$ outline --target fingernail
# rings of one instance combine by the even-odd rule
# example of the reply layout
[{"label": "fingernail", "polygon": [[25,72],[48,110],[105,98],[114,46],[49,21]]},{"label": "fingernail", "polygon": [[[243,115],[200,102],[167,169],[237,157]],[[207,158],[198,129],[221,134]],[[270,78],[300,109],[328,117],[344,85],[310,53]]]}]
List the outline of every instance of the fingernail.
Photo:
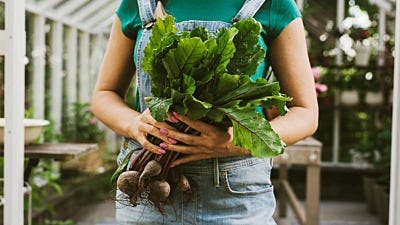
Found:
[{"label": "fingernail", "polygon": [[160,154],[165,154],[167,152],[163,149],[159,148],[158,151]]},{"label": "fingernail", "polygon": [[160,147],[164,149],[168,149],[168,145],[165,143],[163,142],[159,144]]},{"label": "fingernail", "polygon": [[160,128],[160,133],[166,135],[168,135],[168,130],[164,128]]},{"label": "fingernail", "polygon": [[172,168],[175,167],[175,166],[176,165],[172,164],[168,167]]},{"label": "fingernail", "polygon": [[180,121],[174,116],[171,117],[172,122],[177,123]]},{"label": "fingernail", "polygon": [[178,143],[177,140],[176,140],[172,138],[168,138],[168,141],[173,144],[177,144]]},{"label": "fingernail", "polygon": [[178,113],[174,111],[172,112],[175,117],[178,117]]}]

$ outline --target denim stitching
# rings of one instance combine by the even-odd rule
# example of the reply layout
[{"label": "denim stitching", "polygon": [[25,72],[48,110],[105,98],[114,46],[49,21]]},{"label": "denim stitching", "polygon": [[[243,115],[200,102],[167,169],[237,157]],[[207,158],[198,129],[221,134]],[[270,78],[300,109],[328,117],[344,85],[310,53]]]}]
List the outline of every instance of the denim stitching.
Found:
[{"label": "denim stitching", "polygon": [[234,22],[239,21],[243,19],[252,17],[256,14],[259,9],[263,4],[266,1],[264,0],[246,0],[246,1],[242,7],[236,15],[232,20]]},{"label": "denim stitching", "polygon": [[143,27],[150,22],[155,20],[154,15],[154,11],[156,6],[154,0],[138,0],[139,12],[140,17],[142,22],[142,25]]},{"label": "denim stitching", "polygon": [[[219,162],[219,167],[220,171],[224,171],[231,170],[231,171],[240,169],[242,168],[251,166],[256,165],[261,163],[265,163],[265,162],[270,159],[250,158],[246,158],[244,159],[240,159],[234,160],[230,162]],[[176,168],[178,169],[182,172],[190,174],[192,173],[199,174],[211,174],[215,171],[213,169],[213,165],[212,161],[209,161],[205,160],[203,165],[182,165]]]},{"label": "denim stitching", "polygon": [[[269,161],[267,160],[266,159],[261,167],[262,170],[264,167],[266,173],[269,174],[264,178],[268,179],[266,185],[262,188],[257,190],[245,191],[238,191],[233,189],[231,185],[231,182],[228,175],[236,171],[236,169],[226,170],[224,170],[221,174],[223,184],[227,191],[232,194],[257,194],[266,192],[271,191],[273,190],[273,186],[272,186],[270,177],[270,173],[268,169],[269,165]],[[258,165],[259,164],[255,164],[251,166],[254,167]],[[259,169],[259,167],[256,168]]]}]

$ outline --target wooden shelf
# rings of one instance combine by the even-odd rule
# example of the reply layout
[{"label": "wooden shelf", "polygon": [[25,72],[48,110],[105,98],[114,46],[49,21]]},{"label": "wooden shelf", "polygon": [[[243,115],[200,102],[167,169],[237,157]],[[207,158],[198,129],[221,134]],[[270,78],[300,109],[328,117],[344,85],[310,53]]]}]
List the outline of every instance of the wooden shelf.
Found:
[{"label": "wooden shelf", "polygon": [[[67,158],[74,158],[90,152],[95,151],[99,149],[98,144],[94,143],[43,143],[41,144],[33,144],[25,146],[25,157],[32,158],[50,158],[58,160],[64,160]],[[4,153],[3,145],[0,148],[0,154]]]}]

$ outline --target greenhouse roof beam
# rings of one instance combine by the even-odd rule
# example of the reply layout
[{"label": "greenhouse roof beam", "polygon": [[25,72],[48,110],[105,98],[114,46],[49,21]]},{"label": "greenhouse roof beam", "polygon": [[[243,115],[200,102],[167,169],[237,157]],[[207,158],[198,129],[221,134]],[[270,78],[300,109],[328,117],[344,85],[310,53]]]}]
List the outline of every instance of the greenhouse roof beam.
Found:
[{"label": "greenhouse roof beam", "polygon": [[47,9],[51,8],[63,1],[64,0],[50,0],[34,1],[31,0],[26,2],[28,4],[32,4],[36,5],[38,11],[43,11]]},{"label": "greenhouse roof beam", "polygon": [[[59,17],[64,17],[69,15],[75,12],[84,6],[87,2],[87,0],[86,1],[80,0],[70,0],[55,9],[55,14],[59,15]],[[92,2],[96,2],[98,1],[94,1]]]},{"label": "greenhouse roof beam", "polygon": [[379,8],[384,9],[387,13],[391,13],[392,11],[392,4],[389,2],[385,0],[369,0],[370,5],[371,4],[374,4],[378,6]]},{"label": "greenhouse roof beam", "polygon": [[103,21],[110,17],[110,12],[114,12],[119,3],[118,1],[113,1],[113,2],[106,7],[105,7],[94,16],[89,18],[83,25],[84,29],[87,30],[91,30],[92,33],[93,31],[93,29],[99,24]]},{"label": "greenhouse roof beam", "polygon": [[42,15],[47,18],[54,21],[57,21],[65,25],[77,28],[78,29],[83,31],[90,32],[90,31],[85,28],[82,24],[77,23],[73,23],[69,18],[70,17],[64,17],[60,18],[53,10],[40,11],[34,4],[29,4],[27,1],[26,6],[26,10],[29,12]]},{"label": "greenhouse roof beam", "polygon": [[71,15],[71,20],[75,22],[78,22],[88,18],[91,15],[98,11],[107,4],[108,4],[114,1],[115,0],[98,0],[96,1],[92,1],[88,4],[84,6],[78,11],[75,14]]}]

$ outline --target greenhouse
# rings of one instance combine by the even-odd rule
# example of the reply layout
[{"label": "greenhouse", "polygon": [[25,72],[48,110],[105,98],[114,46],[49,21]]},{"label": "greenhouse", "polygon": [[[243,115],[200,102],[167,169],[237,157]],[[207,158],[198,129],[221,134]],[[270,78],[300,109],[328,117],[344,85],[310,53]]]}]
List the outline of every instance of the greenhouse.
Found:
[{"label": "greenhouse", "polygon": [[[98,78],[117,10],[122,1],[104,0],[0,0],[0,149],[2,153],[0,173],[0,205],[3,211],[0,216],[5,225],[40,224],[52,225],[61,224],[115,224],[115,185],[109,181],[117,167],[116,161],[123,139],[96,118],[91,105],[93,89]],[[328,225],[378,225],[383,224],[400,225],[400,82],[400,4],[394,0],[293,0],[302,15],[309,58],[314,79],[319,109],[318,129],[313,135],[286,148],[285,152],[274,159],[271,177],[277,204],[274,218],[277,224]],[[125,99],[132,108],[137,104],[137,85],[132,81]],[[91,207],[91,212],[85,211],[84,207]],[[260,0],[246,0],[255,4]]]}]

